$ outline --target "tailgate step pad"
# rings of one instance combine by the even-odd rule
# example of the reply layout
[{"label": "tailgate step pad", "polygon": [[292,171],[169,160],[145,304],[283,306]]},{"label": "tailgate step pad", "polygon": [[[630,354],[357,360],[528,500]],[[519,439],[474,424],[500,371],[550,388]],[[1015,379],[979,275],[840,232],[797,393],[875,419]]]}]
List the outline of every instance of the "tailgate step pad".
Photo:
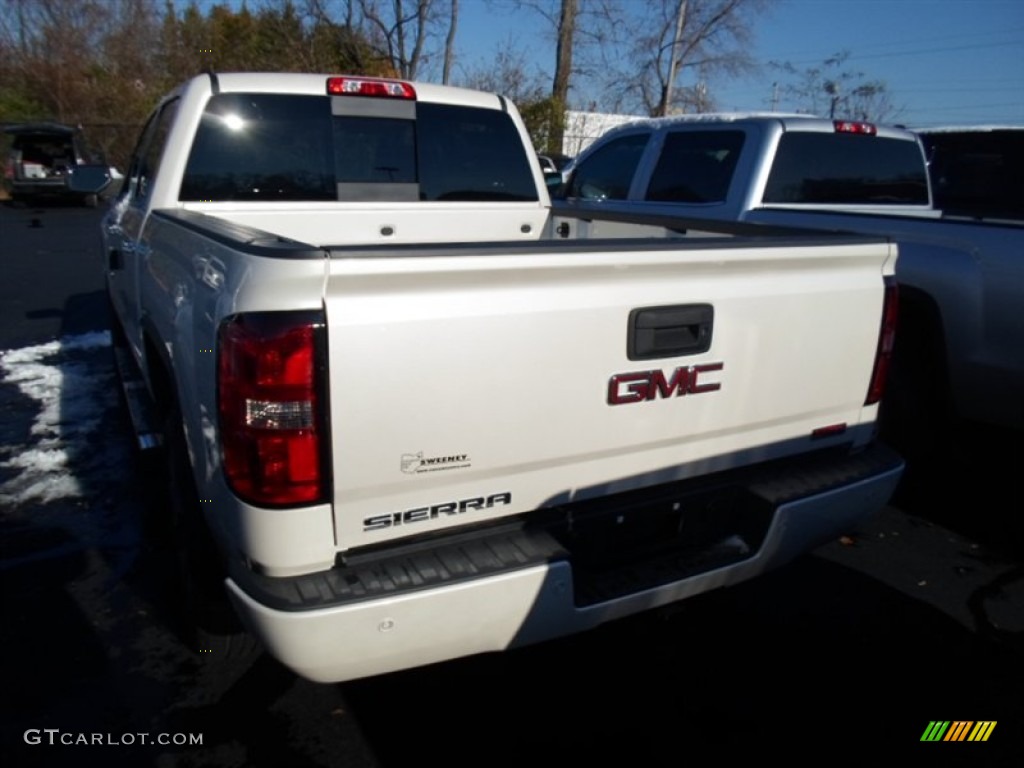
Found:
[{"label": "tailgate step pad", "polygon": [[852,456],[831,451],[727,471],[695,481],[683,481],[540,510],[514,521],[461,529],[457,534],[434,534],[397,546],[393,544],[346,554],[331,571],[285,578],[267,577],[235,563],[231,576],[242,589],[266,605],[280,610],[301,611],[397,596],[408,592],[445,586],[563,560],[572,562],[575,605],[583,607],[653,588],[754,557],[764,541],[778,508],[783,504],[866,479],[903,464],[899,456],[881,444]]}]

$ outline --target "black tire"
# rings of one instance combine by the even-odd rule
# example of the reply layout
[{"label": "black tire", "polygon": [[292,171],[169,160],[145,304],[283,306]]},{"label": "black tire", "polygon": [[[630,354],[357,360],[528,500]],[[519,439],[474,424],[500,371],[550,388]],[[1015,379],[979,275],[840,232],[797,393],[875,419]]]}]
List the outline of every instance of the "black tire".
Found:
[{"label": "black tire", "polygon": [[901,310],[890,376],[880,411],[880,435],[884,442],[896,449],[906,461],[906,467],[895,495],[897,503],[909,509],[933,503],[934,478],[956,469],[948,466],[948,447],[956,420],[951,400],[942,326],[937,313],[929,303],[913,295],[908,302],[901,296]]},{"label": "black tire", "polygon": [[170,536],[177,579],[177,598],[182,634],[187,644],[201,661],[217,664],[228,662],[234,664],[253,660],[259,649],[258,643],[243,627],[230,603],[224,584],[225,572],[221,555],[202,515],[188,456],[180,412],[175,406],[165,417],[164,449],[170,518]]},{"label": "black tire", "polygon": [[952,413],[942,327],[936,311],[923,299],[914,297],[902,298],[903,307],[899,319],[892,363],[887,389],[881,408],[881,421],[884,439],[907,454],[925,457],[939,448],[944,436],[948,436]]},{"label": "black tire", "polygon": [[99,198],[97,194],[88,194],[83,197],[82,202],[85,207],[91,208],[95,208],[98,206]]}]

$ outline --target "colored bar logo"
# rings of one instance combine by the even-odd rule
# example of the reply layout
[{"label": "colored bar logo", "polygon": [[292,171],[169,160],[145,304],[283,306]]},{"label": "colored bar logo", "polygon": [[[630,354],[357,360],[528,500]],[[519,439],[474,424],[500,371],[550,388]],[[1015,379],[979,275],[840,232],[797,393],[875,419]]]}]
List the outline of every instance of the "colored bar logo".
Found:
[{"label": "colored bar logo", "polygon": [[988,741],[998,721],[930,721],[920,740],[933,742],[938,741],[960,742],[967,741]]}]

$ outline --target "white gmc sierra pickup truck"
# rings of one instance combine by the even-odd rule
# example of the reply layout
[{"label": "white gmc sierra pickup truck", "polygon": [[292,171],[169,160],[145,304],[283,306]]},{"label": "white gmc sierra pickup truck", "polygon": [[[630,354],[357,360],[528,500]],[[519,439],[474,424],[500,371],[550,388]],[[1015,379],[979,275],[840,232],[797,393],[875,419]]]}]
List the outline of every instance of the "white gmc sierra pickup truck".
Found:
[{"label": "white gmc sierra pickup truck", "polygon": [[[609,131],[577,158],[558,197],[580,216],[598,211],[676,215],[878,235],[892,238],[899,248],[900,331],[894,363],[893,389],[883,423],[895,425],[902,439],[929,442],[927,436],[948,435],[951,418],[956,417],[1024,430],[1024,236],[1024,221],[978,220],[941,211],[934,206],[926,159],[918,136],[907,130],[863,122],[765,113],[692,115],[638,120]],[[1013,176],[1011,167],[1000,172]]]},{"label": "white gmc sierra pickup truck", "polygon": [[886,239],[775,231],[753,226],[620,216],[578,218],[553,214],[533,146],[513,104],[496,95],[419,83],[325,75],[207,73],[188,82],[163,99],[141,134],[122,193],[103,222],[106,271],[125,388],[141,443],[163,443],[185,596],[204,646],[231,636],[220,593],[269,652],[299,674],[317,681],[340,681],[553,638],[752,577],[849,530],[886,503],[902,472],[903,460],[875,440],[878,404],[893,338],[895,246]]}]

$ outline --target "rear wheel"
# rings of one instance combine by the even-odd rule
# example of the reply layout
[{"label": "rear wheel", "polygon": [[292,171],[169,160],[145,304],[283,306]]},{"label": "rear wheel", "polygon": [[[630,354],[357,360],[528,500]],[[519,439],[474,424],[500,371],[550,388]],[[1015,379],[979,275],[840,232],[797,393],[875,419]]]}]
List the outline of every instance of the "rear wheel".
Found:
[{"label": "rear wheel", "polygon": [[178,600],[183,635],[188,644],[201,660],[212,662],[238,662],[250,660],[258,653],[258,643],[243,627],[229,601],[224,584],[225,572],[217,546],[202,515],[188,456],[180,412],[174,407],[166,416],[164,434],[172,549],[177,572]]},{"label": "rear wheel", "polygon": [[912,295],[906,301],[901,293],[901,309],[889,382],[880,410],[881,438],[905,457],[906,467],[895,495],[895,502],[905,508],[929,507],[934,501],[935,478],[958,469],[948,464],[949,446],[956,418],[951,399],[941,323],[938,314],[929,304]]},{"label": "rear wheel", "polygon": [[936,311],[925,299],[912,294],[908,296],[901,295],[901,309],[889,382],[880,413],[883,438],[907,457],[919,463],[929,462],[936,451],[940,451],[943,439],[947,439],[954,416],[951,405],[941,322]]}]

